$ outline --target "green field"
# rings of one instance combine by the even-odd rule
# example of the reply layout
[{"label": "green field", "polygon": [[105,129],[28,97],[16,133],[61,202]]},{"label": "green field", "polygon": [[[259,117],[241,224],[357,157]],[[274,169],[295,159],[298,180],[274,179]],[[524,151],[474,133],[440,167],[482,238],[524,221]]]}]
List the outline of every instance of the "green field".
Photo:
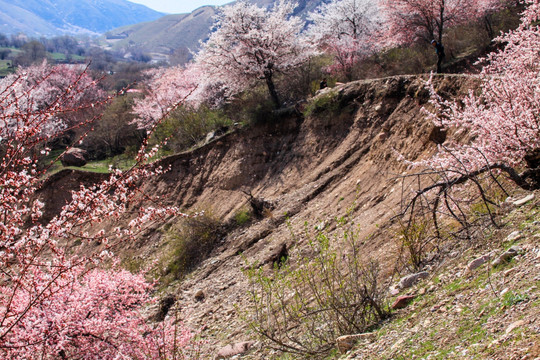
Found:
[{"label": "green field", "polygon": [[0,60],[0,77],[4,77],[14,72],[13,68],[11,67],[12,61],[13,60]]}]

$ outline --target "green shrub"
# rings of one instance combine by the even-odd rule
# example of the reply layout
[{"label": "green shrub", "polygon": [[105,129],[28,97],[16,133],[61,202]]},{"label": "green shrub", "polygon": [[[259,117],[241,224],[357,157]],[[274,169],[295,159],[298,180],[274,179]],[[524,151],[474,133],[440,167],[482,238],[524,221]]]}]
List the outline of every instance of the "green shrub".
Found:
[{"label": "green shrub", "polygon": [[432,246],[437,239],[435,235],[433,234],[431,220],[427,217],[418,216],[413,218],[411,222],[406,224],[400,221],[400,225],[396,235],[398,239],[399,248],[398,261],[412,272],[420,271],[426,263],[428,253],[436,247]]},{"label": "green shrub", "polygon": [[503,295],[503,297],[502,302],[505,307],[509,307],[513,306],[522,302],[525,302],[529,300],[529,296],[526,294],[518,293],[511,291],[507,292]]},{"label": "green shrub", "polygon": [[329,114],[335,114],[339,112],[338,92],[331,89],[326,92],[320,95],[315,97],[309,102],[304,111],[304,116],[308,117],[316,114],[320,114],[324,113]]},{"label": "green shrub", "polygon": [[252,330],[272,344],[270,346],[286,353],[292,353],[311,359],[328,355],[334,347],[338,336],[360,333],[367,331],[388,315],[387,306],[378,282],[379,266],[375,261],[364,261],[361,257],[357,232],[354,225],[342,219],[338,221],[337,235],[330,236],[325,229],[318,230],[314,236],[309,236],[308,225],[301,240],[293,233],[296,243],[306,242],[314,257],[301,257],[294,265],[289,262],[276,263],[273,271],[269,276],[257,264],[250,266],[246,273],[250,280],[251,286],[249,293],[252,303],[251,308],[245,319]]},{"label": "green shrub", "polygon": [[252,217],[252,216],[251,212],[247,209],[246,208],[242,208],[236,212],[234,216],[234,220],[238,226],[242,226],[246,224],[251,221]]},{"label": "green shrub", "polygon": [[162,259],[165,264],[163,273],[161,275],[163,283],[168,283],[174,280],[181,279],[191,271],[195,269],[198,264],[207,258],[218,244],[222,236],[222,227],[220,221],[207,212],[199,215],[185,218],[173,226],[167,231],[166,236],[170,241],[171,249],[166,257]]},{"label": "green shrub", "polygon": [[225,133],[233,123],[221,109],[211,109],[205,106],[195,109],[188,107],[181,107],[172,112],[170,116],[157,127],[150,141],[151,145],[167,140],[163,149],[165,153],[184,151],[196,145],[206,138],[207,134],[213,131],[221,133]]}]

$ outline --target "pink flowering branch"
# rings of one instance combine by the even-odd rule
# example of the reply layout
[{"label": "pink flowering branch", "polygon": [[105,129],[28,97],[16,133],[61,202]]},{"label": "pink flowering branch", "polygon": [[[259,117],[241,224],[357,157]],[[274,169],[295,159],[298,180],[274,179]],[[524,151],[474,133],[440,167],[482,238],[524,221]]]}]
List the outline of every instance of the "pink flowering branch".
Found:
[{"label": "pink flowering branch", "polygon": [[[74,126],[66,116],[84,109],[92,109],[109,101],[112,97],[101,93],[84,68],[49,67],[44,64],[21,71],[13,77],[0,81],[0,147],[3,157],[0,163],[0,357],[13,359],[70,358],[76,355],[86,358],[116,359],[121,358],[160,358],[163,354],[162,343],[155,338],[160,334],[143,318],[142,309],[153,301],[150,295],[152,285],[145,282],[143,274],[134,275],[115,267],[108,270],[99,270],[99,265],[114,258],[113,252],[118,246],[134,239],[143,231],[172,216],[187,216],[174,206],[161,206],[155,201],[148,207],[150,198],[140,190],[140,184],[147,178],[161,174],[166,171],[149,163],[155,148],[147,154],[145,146],[141,149],[135,166],[126,171],[115,170],[101,183],[91,187],[81,186],[57,215],[47,222],[43,218],[44,205],[39,199],[39,191],[44,182],[35,150],[64,131],[65,127]],[[84,255],[71,255],[68,249],[76,239],[86,243],[99,242],[99,248]],[[189,342],[191,336],[185,329],[177,333],[180,347]],[[112,224],[131,219],[125,226],[110,229]],[[166,327],[169,334],[173,325],[167,322]],[[90,116],[99,120],[99,114]]]},{"label": "pink flowering branch", "polygon": [[506,44],[504,48],[481,60],[485,65],[479,77],[480,85],[476,92],[472,91],[459,102],[445,100],[437,94],[431,77],[427,85],[430,90],[432,110],[425,112],[435,125],[445,129],[453,128],[462,141],[450,140],[439,146],[439,151],[431,158],[410,164],[428,169],[413,176],[424,177],[429,176],[434,184],[413,190],[411,201],[404,207],[402,215],[409,214],[412,222],[417,205],[421,202],[430,209],[435,225],[437,221],[437,213],[445,209],[468,230],[466,213],[461,204],[471,204],[472,191],[462,191],[465,185],[470,183],[487,210],[493,223],[496,223],[490,207],[496,204],[488,198],[486,188],[492,184],[506,192],[500,179],[500,175],[527,191],[537,189],[540,185],[540,82],[538,75],[540,68],[540,28],[536,23],[540,17],[540,0],[529,0],[520,25],[517,29],[495,39]]}]

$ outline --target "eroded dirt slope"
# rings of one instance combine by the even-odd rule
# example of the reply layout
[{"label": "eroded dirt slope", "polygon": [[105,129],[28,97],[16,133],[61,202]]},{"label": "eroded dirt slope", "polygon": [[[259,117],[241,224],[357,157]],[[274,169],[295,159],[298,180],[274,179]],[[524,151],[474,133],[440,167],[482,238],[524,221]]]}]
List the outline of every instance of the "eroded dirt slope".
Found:
[{"label": "eroded dirt slope", "polygon": [[[391,218],[398,212],[401,199],[401,174],[409,170],[404,163],[397,160],[396,151],[413,161],[429,156],[444,137],[425,117],[421,109],[428,102],[428,93],[424,87],[424,79],[412,75],[349,83],[328,91],[311,100],[326,105],[315,109],[310,116],[288,115],[275,122],[234,131],[194,151],[164,159],[161,164],[172,167],[166,174],[145,184],[145,190],[169,203],[179,205],[189,211],[209,210],[225,222],[249,202],[246,192],[273,203],[273,211],[250,226],[231,230],[223,239],[219,247],[186,280],[170,289],[177,297],[185,323],[201,330],[210,347],[217,349],[231,342],[248,339],[235,307],[245,308],[247,281],[242,272],[246,260],[267,263],[284,244],[290,249],[291,259],[301,250],[302,244],[294,244],[285,220],[289,218],[294,230],[300,232],[306,221],[313,226],[341,215],[353,207],[352,217],[362,226],[362,236],[374,235],[364,245],[363,253],[381,260],[389,274],[395,260],[396,246],[391,232],[385,230]],[[125,255],[139,260],[157,258],[166,247],[162,245],[162,232],[156,232],[127,247]],[[436,86],[443,94],[454,96],[466,93],[475,83],[474,79],[462,76],[448,76],[435,79]],[[194,299],[202,289],[205,298]],[[55,189],[53,180],[49,186]],[[66,177],[57,177],[64,182]]]}]

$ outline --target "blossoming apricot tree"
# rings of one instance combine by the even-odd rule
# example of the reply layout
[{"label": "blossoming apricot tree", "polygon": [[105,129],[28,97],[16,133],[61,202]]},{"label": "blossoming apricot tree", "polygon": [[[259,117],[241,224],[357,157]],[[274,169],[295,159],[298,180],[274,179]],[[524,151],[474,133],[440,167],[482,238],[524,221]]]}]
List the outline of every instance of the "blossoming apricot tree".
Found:
[{"label": "blossoming apricot tree", "polygon": [[[46,143],[60,134],[64,128],[59,119],[84,108],[91,108],[110,100],[109,96],[85,97],[86,92],[97,91],[96,84],[83,69],[43,66],[30,68],[2,81],[0,85],[0,214],[0,358],[13,359],[81,358],[88,359],[166,358],[164,337],[181,347],[189,341],[190,335],[186,331],[173,332],[170,326],[158,331],[145,321],[140,309],[151,301],[150,295],[151,285],[145,282],[143,274],[134,275],[114,267],[108,270],[100,269],[99,264],[105,259],[110,259],[116,246],[136,237],[139,232],[169,216],[184,216],[177,207],[146,207],[142,205],[147,196],[139,190],[140,180],[163,172],[147,163],[157,149],[147,150],[144,144],[137,157],[137,165],[126,171],[113,170],[108,179],[92,187],[82,186],[71,194],[71,200],[48,222],[43,216],[44,205],[37,194],[43,183],[43,174],[38,168],[39,159],[34,149],[41,144],[42,153],[47,153]],[[100,248],[84,255],[71,253],[70,249],[75,241],[101,244]],[[110,225],[132,213],[136,214],[126,226],[114,228]]]},{"label": "blossoming apricot tree", "polygon": [[471,20],[480,16],[485,12],[493,8],[501,5],[501,0],[381,0],[381,6],[385,15],[386,21],[388,28],[386,35],[388,42],[392,44],[409,43],[421,39],[430,42],[433,38],[442,43],[443,33],[447,26],[453,26]]},{"label": "blossoming apricot tree", "polygon": [[205,75],[217,83],[222,83],[227,87],[229,94],[235,94],[244,90],[258,80],[264,80],[273,102],[276,107],[280,107],[281,103],[274,82],[274,74],[281,72],[285,72],[302,64],[311,56],[311,48],[301,35],[304,25],[301,19],[291,15],[296,5],[289,1],[280,0],[270,11],[250,4],[246,0],[241,0],[232,5],[224,7],[216,17],[215,30],[196,56],[195,61],[204,69]]},{"label": "blossoming apricot tree", "polygon": [[310,14],[309,19],[312,23],[308,29],[307,36],[314,45],[334,55],[334,62],[328,69],[332,72],[344,73],[348,80],[352,80],[352,67],[365,56],[376,50],[376,35],[379,23],[379,10],[377,2],[366,0],[335,0],[327,4],[323,4]]},{"label": "blossoming apricot tree", "polygon": [[428,194],[435,194],[434,201],[430,206],[434,214],[441,205],[463,224],[466,219],[458,204],[460,195],[452,194],[453,189],[460,189],[460,185],[471,183],[478,189],[480,198],[490,215],[493,204],[486,196],[485,187],[486,180],[490,180],[505,191],[495,175],[504,173],[508,179],[523,189],[530,190],[540,187],[540,65],[540,27],[537,23],[540,18],[540,0],[527,0],[528,7],[522,15],[521,25],[515,30],[496,39],[505,44],[504,49],[493,53],[483,60],[486,64],[480,76],[481,83],[478,92],[471,91],[461,102],[446,101],[437,94],[431,84],[431,100],[434,110],[427,115],[435,124],[444,128],[456,128],[468,134],[469,142],[448,141],[439,147],[439,152],[432,158],[414,164],[429,168],[427,173],[436,175],[438,179],[431,185],[416,191],[405,212],[413,213],[416,203],[425,200]]}]

